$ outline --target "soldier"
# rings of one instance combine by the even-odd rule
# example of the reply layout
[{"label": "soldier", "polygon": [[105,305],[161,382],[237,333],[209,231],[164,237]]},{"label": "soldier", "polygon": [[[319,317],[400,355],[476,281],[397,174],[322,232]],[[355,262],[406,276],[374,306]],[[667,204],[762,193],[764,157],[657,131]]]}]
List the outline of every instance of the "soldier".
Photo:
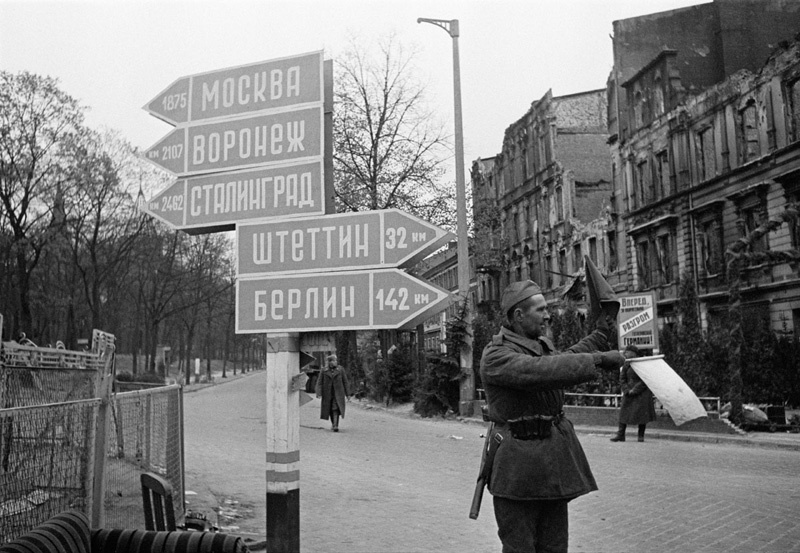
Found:
[{"label": "soldier", "polygon": [[634,345],[627,345],[623,353],[626,361],[620,373],[621,390],[623,394],[619,417],[619,428],[615,436],[611,438],[611,442],[625,442],[627,424],[638,424],[638,442],[643,442],[647,423],[657,420],[654,404],[654,397],[652,392],[633,369],[627,360],[641,356],[640,350]]},{"label": "soldier", "polygon": [[331,419],[333,433],[339,431],[339,417],[344,417],[346,401],[349,397],[349,383],[343,367],[339,366],[337,356],[333,354],[326,357],[327,365],[320,373],[316,384],[316,396],[322,398],[321,405],[320,418],[324,420]]},{"label": "soldier", "polygon": [[508,320],[483,351],[480,372],[486,395],[489,419],[494,422],[492,436],[500,434],[489,470],[488,488],[493,497],[494,509],[503,552],[566,552],[568,547],[568,501],[598,488],[572,424],[563,414],[564,388],[600,378],[601,370],[617,372],[625,360],[618,351],[601,352],[608,349],[609,321],[601,315],[595,331],[563,353],[557,352],[553,344],[545,335],[549,315],[546,301],[539,286],[531,280],[511,283],[501,297],[501,307]]}]

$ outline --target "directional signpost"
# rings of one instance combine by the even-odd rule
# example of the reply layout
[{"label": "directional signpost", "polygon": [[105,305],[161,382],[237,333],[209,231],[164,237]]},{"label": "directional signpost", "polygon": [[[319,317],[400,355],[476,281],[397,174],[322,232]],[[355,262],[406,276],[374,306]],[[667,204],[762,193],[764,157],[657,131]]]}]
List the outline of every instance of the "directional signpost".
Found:
[{"label": "directional signpost", "polygon": [[266,462],[267,550],[279,553],[299,553],[299,409],[303,399],[301,333],[341,330],[410,328],[445,308],[451,300],[450,293],[401,271],[452,239],[452,234],[397,209],[347,214],[330,215],[331,180],[331,143],[332,95],[332,63],[323,61],[322,51],[181,77],[143,107],[147,112],[177,127],[144,153],[146,159],[179,177],[141,208],[172,227],[190,234],[237,230],[236,333],[267,333]]},{"label": "directional signpost", "polygon": [[284,273],[294,274],[323,271],[410,266],[453,239],[452,234],[414,216],[396,209],[390,209],[301,219],[271,221],[260,223],[237,224],[238,277],[268,274],[273,275]]},{"label": "directional signpost", "polygon": [[200,123],[176,128],[145,152],[145,159],[175,175],[184,176],[247,168],[257,166],[317,158],[321,157],[323,152],[323,113],[321,104],[317,106],[274,113],[261,113],[234,119]]},{"label": "directional signpost", "polygon": [[319,51],[297,56],[271,60],[213,71],[179,78],[143,107],[146,111],[174,126],[199,121],[221,118],[228,118],[243,114],[311,103],[323,102],[323,52]]},{"label": "directional signpost", "polygon": [[166,189],[155,196],[142,207],[145,211],[176,229],[193,234],[235,230],[236,223],[257,220],[262,221],[266,218],[308,215],[321,215],[325,213],[324,189],[321,160],[293,165],[268,166],[248,170],[194,177],[176,180]]},{"label": "directional signpost", "polygon": [[395,329],[414,326],[444,308],[451,298],[449,292],[413,277],[398,268],[369,271],[350,271],[298,275],[291,278],[273,276],[236,280],[236,333],[302,332],[340,330]]}]

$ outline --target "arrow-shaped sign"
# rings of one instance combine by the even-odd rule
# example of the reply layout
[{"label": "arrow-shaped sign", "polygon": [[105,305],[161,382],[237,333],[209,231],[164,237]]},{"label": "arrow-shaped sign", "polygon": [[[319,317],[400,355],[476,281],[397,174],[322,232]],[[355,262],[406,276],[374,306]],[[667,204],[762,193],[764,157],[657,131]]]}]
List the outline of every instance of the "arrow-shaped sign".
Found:
[{"label": "arrow-shaped sign", "polygon": [[237,270],[240,277],[271,274],[313,272],[409,266],[454,238],[452,234],[421,219],[397,209],[381,210],[306,218],[242,224],[237,224]]},{"label": "arrow-shaped sign", "polygon": [[318,102],[323,101],[323,52],[320,51],[291,57],[269,60],[241,66],[226,68],[179,78],[142,108],[152,115],[174,125],[220,118],[228,118],[248,113]]},{"label": "arrow-shaped sign", "polygon": [[325,213],[325,206],[322,161],[284,166],[271,166],[241,171],[220,173],[177,180],[142,206],[143,211],[173,227],[191,234],[234,230],[236,222],[260,220],[272,217],[287,217],[303,215],[321,215]]},{"label": "arrow-shaped sign", "polygon": [[307,332],[311,331],[409,328],[419,323],[447,307],[450,302],[450,294],[445,290],[415,278],[398,269],[297,275],[291,278],[275,276],[236,280],[236,333]]},{"label": "arrow-shaped sign", "polygon": [[316,158],[323,153],[323,119],[322,104],[316,106],[276,113],[260,114],[222,121],[196,124],[175,129],[144,153],[144,158],[156,165],[179,176],[187,176]]},{"label": "arrow-shaped sign", "polygon": [[316,358],[313,355],[301,350],[299,353],[300,355],[300,361],[299,363],[301,368],[305,367],[314,362],[316,362]]}]

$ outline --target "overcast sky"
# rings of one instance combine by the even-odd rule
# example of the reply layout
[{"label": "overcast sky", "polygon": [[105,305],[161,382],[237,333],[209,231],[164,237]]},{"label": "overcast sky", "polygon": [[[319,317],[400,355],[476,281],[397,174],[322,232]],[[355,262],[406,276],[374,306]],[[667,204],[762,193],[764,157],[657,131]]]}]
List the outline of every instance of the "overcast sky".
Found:
[{"label": "overcast sky", "polygon": [[76,1],[0,0],[0,69],[13,72],[24,70],[58,78],[62,89],[90,108],[88,123],[94,128],[108,127],[118,130],[137,148],[148,149],[171,130],[170,126],[145,112],[142,107],[178,77],[324,49],[326,59],[333,59],[346,48],[350,36],[378,37],[394,33],[405,48],[416,49],[417,77],[428,84],[429,104],[453,132],[452,40],[442,28],[416,22],[418,17],[459,20],[461,32],[459,41],[466,162],[500,153],[504,130],[524,114],[531,104],[551,89],[555,96],[604,88],[612,65],[612,21],[704,3],[700,0],[402,0],[398,1],[314,0],[207,1],[133,0]]}]

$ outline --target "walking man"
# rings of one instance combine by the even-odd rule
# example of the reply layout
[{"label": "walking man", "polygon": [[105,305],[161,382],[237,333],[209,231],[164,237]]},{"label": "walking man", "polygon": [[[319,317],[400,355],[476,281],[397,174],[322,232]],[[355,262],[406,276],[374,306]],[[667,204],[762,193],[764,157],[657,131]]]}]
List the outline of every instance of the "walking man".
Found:
[{"label": "walking man", "polygon": [[337,356],[333,354],[326,357],[327,366],[321,371],[316,384],[316,397],[322,398],[321,405],[320,418],[324,420],[330,419],[332,424],[332,431],[339,432],[339,418],[344,417],[346,401],[349,397],[349,383],[343,367],[339,366]]}]

